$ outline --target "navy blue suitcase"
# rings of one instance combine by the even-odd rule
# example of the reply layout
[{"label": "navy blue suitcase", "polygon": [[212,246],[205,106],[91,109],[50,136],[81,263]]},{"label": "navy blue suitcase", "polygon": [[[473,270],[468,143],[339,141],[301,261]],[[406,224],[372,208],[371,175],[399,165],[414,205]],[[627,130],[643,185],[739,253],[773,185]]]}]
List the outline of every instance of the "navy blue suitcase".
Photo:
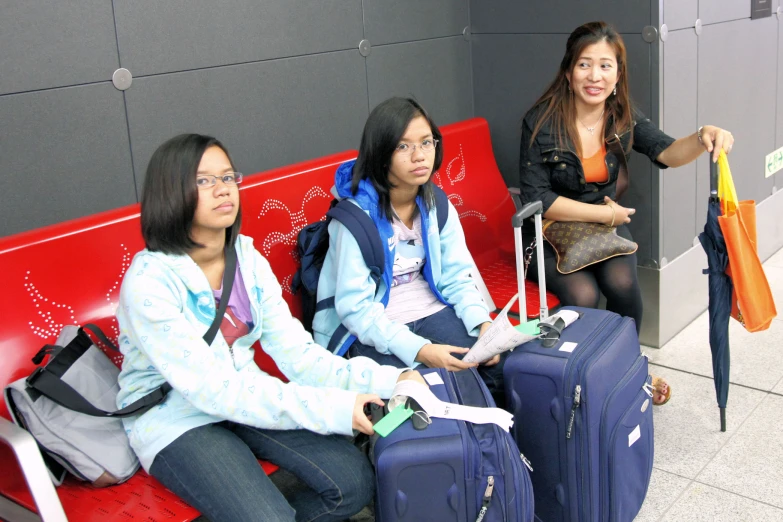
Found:
[{"label": "navy blue suitcase", "polygon": [[[652,470],[654,448],[652,402],[647,358],[641,352],[634,321],[604,310],[564,307],[582,313],[581,317],[561,332],[559,340],[552,347],[545,347],[540,339],[517,347],[505,362],[504,373],[506,396],[515,420],[512,432],[522,452],[527,456],[535,470],[532,475],[537,517],[546,522],[571,521],[575,522],[630,521],[636,516],[645,498]],[[540,246],[540,207],[522,208],[514,222],[518,255],[521,249],[519,226],[525,215],[537,211],[537,238]]]},{"label": "navy blue suitcase", "polygon": [[[533,492],[528,471],[516,444],[510,434],[494,424],[477,424],[456,420],[432,418],[432,423],[423,430],[416,430],[410,418],[386,437],[375,439],[371,457],[376,469],[376,522],[408,521],[469,522],[533,522]],[[437,372],[445,383],[429,387],[440,400],[472,406],[494,407],[495,403],[482,379],[474,369],[458,372],[449,372],[443,369],[420,369],[422,374]]]}]

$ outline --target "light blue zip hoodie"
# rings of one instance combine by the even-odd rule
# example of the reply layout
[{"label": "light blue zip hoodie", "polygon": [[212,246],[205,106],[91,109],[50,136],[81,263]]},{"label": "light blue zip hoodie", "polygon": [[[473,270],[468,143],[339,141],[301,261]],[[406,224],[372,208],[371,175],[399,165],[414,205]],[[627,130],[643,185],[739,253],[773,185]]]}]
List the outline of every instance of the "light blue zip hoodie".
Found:
[{"label": "light blue zip hoodie", "polygon": [[[348,198],[366,212],[374,221],[386,250],[384,273],[376,294],[376,286],[364,261],[357,242],[349,230],[336,220],[329,223],[329,247],[320,275],[317,294],[318,301],[335,296],[335,307],[317,311],[313,321],[314,338],[325,347],[341,322],[363,344],[373,346],[381,353],[395,355],[410,367],[418,365],[415,359],[421,347],[431,342],[414,333],[404,324],[389,320],[385,314],[391,286],[396,246],[391,225],[378,205],[378,195],[370,181],[365,179],[360,182],[356,196],[351,193],[351,183],[354,160],[339,165],[335,177],[335,190],[339,198]],[[426,257],[423,273],[436,297],[446,304],[452,306],[470,334],[478,337],[478,325],[491,320],[488,309],[470,274],[473,266],[456,209],[449,203],[448,218],[442,230],[438,228],[437,213],[434,207],[428,212],[421,198],[416,197],[422,221],[423,241]]]},{"label": "light blue zip hoodie", "polygon": [[[219,330],[210,346],[202,338],[216,314],[214,297],[205,274],[188,255],[171,255],[143,250],[136,255],[123,280],[117,316],[120,328],[119,345],[124,356],[119,382],[118,407],[123,407],[151,392],[167,381],[174,387],[163,403],[138,416],[122,420],[131,444],[145,470],[149,470],[157,453],[189,429],[226,420],[267,429],[304,429],[323,434],[352,434],[353,407],[358,393],[374,393],[388,399],[402,370],[380,365],[365,357],[348,360],[336,356],[317,345],[290,312],[282,296],[281,288],[268,263],[254,248],[250,238],[241,235],[237,242],[237,259],[250,302],[254,327],[250,332],[233,343],[233,359],[227,344]],[[253,343],[259,339],[264,350],[291,382],[284,383],[260,370],[254,361]]]}]

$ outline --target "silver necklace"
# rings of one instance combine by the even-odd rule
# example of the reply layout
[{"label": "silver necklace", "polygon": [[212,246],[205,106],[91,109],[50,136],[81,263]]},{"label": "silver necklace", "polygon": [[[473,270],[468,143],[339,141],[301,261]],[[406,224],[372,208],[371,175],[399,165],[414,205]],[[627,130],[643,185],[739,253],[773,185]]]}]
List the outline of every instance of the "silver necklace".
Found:
[{"label": "silver necklace", "polygon": [[591,127],[588,126],[577,117],[578,121],[582,124],[591,135],[594,135],[595,130],[602,120],[603,114],[604,116],[605,109],[603,109],[599,117],[597,122]]}]

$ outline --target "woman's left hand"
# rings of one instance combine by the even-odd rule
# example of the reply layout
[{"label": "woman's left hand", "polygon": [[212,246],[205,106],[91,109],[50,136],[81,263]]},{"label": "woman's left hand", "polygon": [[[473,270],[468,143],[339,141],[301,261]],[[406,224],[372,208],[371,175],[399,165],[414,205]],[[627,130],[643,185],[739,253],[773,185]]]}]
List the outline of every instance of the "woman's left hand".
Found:
[{"label": "woman's left hand", "polygon": [[701,130],[701,141],[706,150],[712,153],[712,161],[716,163],[721,149],[725,150],[728,155],[730,153],[734,143],[733,135],[727,130],[710,125],[704,125]]}]

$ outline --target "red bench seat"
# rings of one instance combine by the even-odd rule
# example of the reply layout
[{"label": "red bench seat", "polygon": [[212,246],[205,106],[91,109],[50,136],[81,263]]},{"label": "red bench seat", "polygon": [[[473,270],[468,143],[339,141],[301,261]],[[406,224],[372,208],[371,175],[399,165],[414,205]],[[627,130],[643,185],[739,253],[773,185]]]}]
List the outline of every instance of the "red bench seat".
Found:
[{"label": "red bench seat", "polygon": [[[140,231],[138,204],[113,210],[0,239],[0,270],[4,275],[4,298],[0,307],[3,327],[0,331],[0,387],[30,374],[34,368],[31,358],[42,345],[53,342],[64,325],[94,323],[115,339],[119,332],[114,314],[118,301],[121,282],[134,254],[144,246]],[[356,152],[350,151],[249,176],[241,187],[243,214],[242,233],[255,238],[256,248],[264,254],[283,283],[285,297],[295,316],[300,312],[299,303],[288,287],[298,262],[295,256],[296,232],[305,224],[323,217],[332,198],[328,194],[337,165],[356,156]],[[150,520],[192,520],[198,513],[141,470],[125,484],[97,490],[71,478],[56,490],[66,515],[71,520],[103,520],[123,517]],[[0,444],[0,494],[31,511],[37,509],[14,455],[5,444]],[[256,349],[256,362],[264,371],[285,380],[271,359],[262,350]],[[0,401],[0,423],[10,419],[5,403]],[[116,365],[121,363],[121,355],[108,353]],[[268,474],[277,467],[261,462]]]},{"label": "red bench seat", "polygon": [[[442,127],[444,154],[442,167],[435,177],[435,181],[447,194],[459,213],[467,244],[482,277],[497,308],[502,309],[513,296],[518,293],[512,220],[516,209],[512,197],[496,164],[487,121],[480,117],[447,125]],[[531,319],[537,317],[540,306],[538,288],[532,281],[526,281],[527,316]],[[560,301],[552,294],[547,292],[547,303],[550,310],[558,305]],[[510,312],[519,313],[519,305],[515,303]],[[533,238],[524,238],[526,245]]]}]

